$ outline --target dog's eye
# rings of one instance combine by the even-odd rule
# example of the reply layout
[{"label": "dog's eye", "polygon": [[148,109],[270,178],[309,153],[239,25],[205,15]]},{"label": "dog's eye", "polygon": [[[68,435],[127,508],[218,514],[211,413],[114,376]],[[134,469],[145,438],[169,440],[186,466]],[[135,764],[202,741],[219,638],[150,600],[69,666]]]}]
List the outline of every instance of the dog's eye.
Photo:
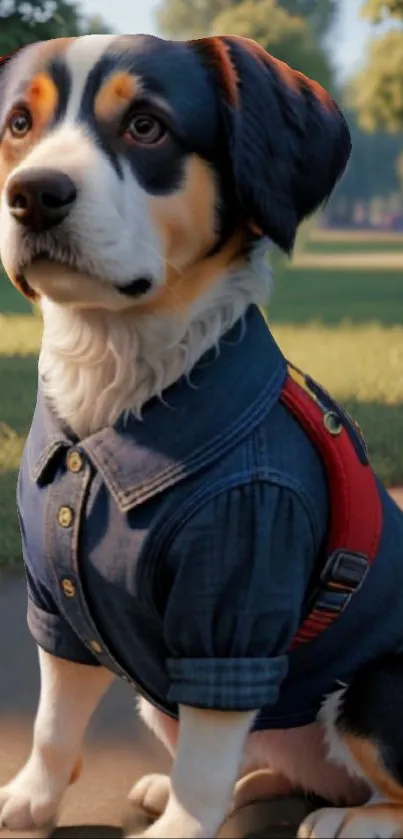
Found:
[{"label": "dog's eye", "polygon": [[18,108],[11,113],[7,122],[7,127],[12,136],[17,139],[22,139],[28,134],[32,127],[32,120],[31,116],[27,110],[23,108]]},{"label": "dog's eye", "polygon": [[146,114],[138,114],[132,117],[125,131],[125,136],[129,139],[137,143],[150,145],[158,143],[165,135],[167,130],[162,121],[156,117]]}]

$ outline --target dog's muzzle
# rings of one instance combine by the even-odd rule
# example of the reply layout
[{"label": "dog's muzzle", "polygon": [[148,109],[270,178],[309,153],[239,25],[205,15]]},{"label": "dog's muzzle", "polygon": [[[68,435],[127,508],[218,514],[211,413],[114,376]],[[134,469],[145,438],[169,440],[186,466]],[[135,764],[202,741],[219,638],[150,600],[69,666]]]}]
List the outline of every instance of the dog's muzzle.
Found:
[{"label": "dog's muzzle", "polygon": [[77,189],[71,178],[63,172],[51,169],[27,169],[18,174],[9,181],[6,192],[6,199],[11,214],[17,222],[33,233],[41,233],[51,229],[65,220],[74,206],[77,196]]},{"label": "dog's muzzle", "polygon": [[[67,218],[75,206],[78,192],[75,184],[69,176],[60,170],[48,168],[29,168],[15,174],[10,180],[6,188],[6,200],[10,214],[24,231],[25,247],[31,241],[31,252],[26,260],[17,267],[16,276],[19,288],[27,296],[33,296],[25,275],[28,268],[35,262],[50,261],[66,265],[71,269],[86,273],[88,269],[85,260],[81,258],[64,228],[57,229]],[[134,299],[143,297],[156,285],[152,276],[140,275],[120,284],[109,280],[110,285],[120,294]],[[99,271],[94,272],[92,268],[89,273],[96,279],[106,281]]]}]

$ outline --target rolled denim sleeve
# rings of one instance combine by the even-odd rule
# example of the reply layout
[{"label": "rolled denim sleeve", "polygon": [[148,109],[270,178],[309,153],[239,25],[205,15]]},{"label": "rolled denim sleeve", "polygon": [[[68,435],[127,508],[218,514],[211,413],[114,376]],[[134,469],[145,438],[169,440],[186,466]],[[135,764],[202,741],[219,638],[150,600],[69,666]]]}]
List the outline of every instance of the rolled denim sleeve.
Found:
[{"label": "rolled denim sleeve", "polygon": [[174,703],[219,710],[252,710],[276,703],[288,669],[287,651],[300,622],[306,588],[314,560],[314,540],[310,519],[297,495],[289,489],[264,481],[256,481],[227,491],[210,500],[185,523],[173,541],[165,557],[171,583],[164,612],[164,635],[169,654],[166,663],[170,681],[169,700]]},{"label": "rolled denim sleeve", "polygon": [[94,666],[100,666],[98,662],[87,647],[82,643],[65,619],[54,610],[45,609],[37,604],[29,591],[28,598],[27,621],[32,636],[36,643],[43,649],[50,654],[76,663]]}]

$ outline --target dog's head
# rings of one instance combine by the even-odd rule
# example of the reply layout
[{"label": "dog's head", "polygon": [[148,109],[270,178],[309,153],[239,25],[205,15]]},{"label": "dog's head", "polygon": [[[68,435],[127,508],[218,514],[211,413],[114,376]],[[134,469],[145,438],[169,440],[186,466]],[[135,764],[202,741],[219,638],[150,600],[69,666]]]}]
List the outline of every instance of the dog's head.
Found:
[{"label": "dog's head", "polygon": [[88,36],[31,44],[10,57],[0,68],[0,255],[11,280],[28,296],[44,295],[67,305],[118,310],[155,301],[161,305],[187,302],[200,295],[215,271],[201,270],[190,280],[187,273],[196,265],[216,266],[222,252],[228,260],[244,253],[254,239],[265,235],[286,251],[291,251],[298,224],[329,196],[346,165],[350,151],[350,135],[338,107],[321,87],[267,54],[252,41],[231,36],[188,42],[168,42],[149,36]]}]

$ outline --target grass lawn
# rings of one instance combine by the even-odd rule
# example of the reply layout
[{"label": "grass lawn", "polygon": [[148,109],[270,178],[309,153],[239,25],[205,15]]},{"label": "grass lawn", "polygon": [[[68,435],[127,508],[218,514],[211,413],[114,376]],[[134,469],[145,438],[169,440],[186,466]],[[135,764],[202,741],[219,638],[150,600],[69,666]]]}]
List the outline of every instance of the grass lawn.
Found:
[{"label": "grass lawn", "polygon": [[[278,273],[268,314],[274,334],[286,355],[320,381],[342,401],[363,427],[375,469],[389,486],[403,481],[403,271],[325,270],[281,268]],[[0,566],[16,566],[20,561],[21,552],[15,506],[15,487],[19,460],[35,403],[37,355],[41,331],[40,319],[32,316],[29,305],[0,276],[0,346],[0,533]],[[303,245],[306,253],[313,245],[326,244],[326,253],[342,253],[344,248],[337,236],[327,244],[321,234]],[[355,236],[353,243],[347,236],[346,247],[358,246],[361,240]],[[379,239],[379,246],[388,251],[383,241]],[[368,252],[368,240],[363,251]]]},{"label": "grass lawn", "polygon": [[348,240],[343,242],[327,240],[312,240],[308,242],[306,250],[310,253],[370,253],[388,252],[401,253],[403,263],[403,237],[396,237],[396,239],[391,241],[386,240],[375,240],[370,241],[360,240]]},{"label": "grass lawn", "polygon": [[339,328],[329,328],[319,325],[288,325],[273,323],[272,327],[274,335],[286,356],[301,368],[307,371],[343,403],[351,415],[359,422],[367,442],[372,463],[377,472],[387,485],[393,486],[403,482],[403,325],[391,328],[375,325],[343,326]]},{"label": "grass lawn", "polygon": [[21,552],[15,504],[15,488],[20,457],[35,403],[37,352],[40,340],[41,324],[39,319],[29,315],[2,314],[0,318],[0,529],[1,536],[0,549],[0,566],[11,566],[20,561]]},{"label": "grass lawn", "polygon": [[309,267],[279,271],[275,281],[269,311],[270,322],[302,324],[318,322],[331,326],[338,326],[344,322],[361,323],[378,322],[385,326],[403,323],[403,266],[401,271],[371,271],[348,269],[343,270],[321,269]]}]

